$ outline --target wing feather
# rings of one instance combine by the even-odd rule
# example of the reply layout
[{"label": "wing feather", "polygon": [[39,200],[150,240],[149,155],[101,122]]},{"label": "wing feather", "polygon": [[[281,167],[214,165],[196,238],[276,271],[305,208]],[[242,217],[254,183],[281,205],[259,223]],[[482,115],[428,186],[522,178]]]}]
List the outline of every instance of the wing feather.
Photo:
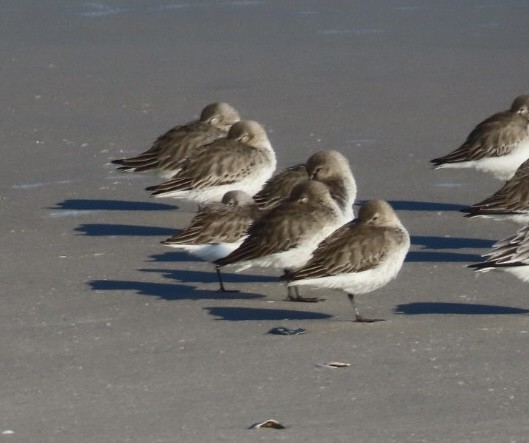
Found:
[{"label": "wing feather", "polygon": [[521,266],[529,265],[529,224],[518,231],[513,235],[502,240],[493,245],[492,250],[482,256],[487,258],[482,262],[470,265],[468,267],[478,269],[476,270],[498,267]]},{"label": "wing feather", "polygon": [[259,150],[236,140],[224,138],[208,145],[197,148],[191,156],[181,161],[178,165],[181,169],[173,178],[159,185],[147,188],[153,191],[153,195],[174,191],[182,191],[194,189],[201,189],[213,186],[218,186],[235,183],[251,174],[257,162],[264,161],[264,154]]},{"label": "wing feather", "polygon": [[475,204],[470,207],[462,211],[469,213],[465,216],[470,217],[478,215],[497,214],[509,214],[524,213],[529,211],[529,161],[525,161],[518,169],[513,177],[508,181],[497,191],[494,194],[480,202]]},{"label": "wing feather", "polygon": [[495,114],[479,124],[474,129],[469,135],[463,144],[459,148],[445,156],[431,160],[435,167],[445,163],[451,163],[475,160],[479,160],[486,157],[498,157],[508,154],[514,150],[521,140],[527,136],[527,120],[517,114],[507,111]]},{"label": "wing feather", "polygon": [[299,164],[290,167],[275,175],[266,182],[261,190],[254,196],[254,200],[261,208],[270,208],[278,204],[280,201],[289,196],[291,191],[296,185],[305,181],[309,178],[306,168],[304,164]]},{"label": "wing feather", "polygon": [[137,156],[126,159],[113,160],[112,163],[123,166],[118,170],[127,171],[141,172],[159,168],[165,170],[169,170],[173,169],[177,162],[185,158],[194,149],[198,147],[212,142],[226,135],[226,132],[209,124],[199,121],[195,121],[187,124],[176,126],[159,136],[153,143],[150,149]]},{"label": "wing feather", "polygon": [[198,213],[192,220],[189,226],[179,233],[174,235],[162,243],[170,245],[179,244],[196,244],[217,243],[224,242],[229,243],[238,241],[246,234],[250,225],[258,216],[258,212],[255,207],[251,206],[238,207],[219,205],[219,207]]},{"label": "wing feather", "polygon": [[222,266],[245,260],[249,260],[286,251],[297,246],[304,238],[319,229],[319,223],[323,217],[331,216],[332,209],[318,204],[306,204],[302,216],[300,216],[299,203],[295,202],[285,202],[272,210],[252,224],[248,231],[248,236],[239,248],[226,257],[219,259],[216,263]]},{"label": "wing feather", "polygon": [[308,263],[303,267],[288,274],[286,279],[293,280],[331,276],[341,274],[361,272],[378,266],[387,256],[391,247],[401,242],[405,235],[399,228],[391,228],[371,226],[357,223],[353,221],[341,227],[319,244]]}]

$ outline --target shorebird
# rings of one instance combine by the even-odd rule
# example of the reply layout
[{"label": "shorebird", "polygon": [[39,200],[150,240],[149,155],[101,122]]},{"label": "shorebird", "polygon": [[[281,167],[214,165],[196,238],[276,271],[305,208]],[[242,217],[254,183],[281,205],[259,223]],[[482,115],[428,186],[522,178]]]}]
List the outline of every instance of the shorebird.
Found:
[{"label": "shorebird", "polygon": [[509,180],[521,164],[529,158],[529,95],[521,95],[514,100],[509,110],[497,113],[478,124],[468,136],[465,142],[456,150],[444,156],[431,160],[435,168],[471,168],[490,173],[500,180]]},{"label": "shorebird", "polygon": [[289,287],[305,286],[339,289],[346,292],[353,308],[356,322],[370,322],[379,320],[365,318],[359,312],[355,304],[355,295],[371,292],[385,285],[396,277],[400,270],[410,246],[409,235],[392,208],[387,202],[380,200],[366,202],[360,209],[358,218],[342,226],[322,241],[314,251],[310,260],[303,266],[284,275]]},{"label": "shorebird", "polygon": [[[332,198],[326,185],[317,181],[309,180],[295,186],[288,198],[272,209],[250,226],[247,237],[243,242],[240,247],[227,256],[215,261],[216,265],[223,266],[232,265],[237,266],[237,271],[256,266],[277,268],[287,270],[299,267],[309,260],[312,252],[321,240],[343,224],[344,217],[337,204]],[[289,298],[294,301],[318,301],[313,299],[305,299],[289,291]]]},{"label": "shorebird", "polygon": [[482,201],[460,211],[467,213],[464,217],[471,217],[492,218],[498,220],[507,220],[526,225],[525,224],[529,223],[529,160],[526,160],[518,169],[513,177],[509,180],[497,191],[491,196]]},{"label": "shorebird", "polygon": [[261,208],[271,208],[287,197],[296,185],[309,179],[318,180],[328,185],[331,195],[337,202],[347,221],[353,217],[352,207],[357,193],[357,187],[347,159],[337,151],[321,151],[312,155],[305,164],[299,164],[289,167],[270,178],[264,185],[261,191],[254,195],[254,199]]},{"label": "shorebird", "polygon": [[311,156],[307,161],[306,166],[310,179],[319,181],[325,183],[328,187],[332,197],[338,204],[347,221],[353,218],[353,205],[356,198],[357,188],[355,180],[351,171],[349,163],[343,154],[337,151],[321,151]]},{"label": "shorebird", "polygon": [[191,153],[196,148],[210,143],[218,139],[226,136],[230,127],[241,119],[237,110],[227,103],[212,103],[204,108],[199,119],[185,124],[174,127],[157,138],[150,149],[143,153],[131,158],[113,160],[112,163],[120,166],[118,170],[124,172],[155,172],[167,179],[177,172],[177,164]]},{"label": "shorebird", "polygon": [[234,124],[230,129],[227,136],[212,143],[196,149],[185,159],[178,164],[179,171],[169,180],[159,185],[146,188],[156,197],[170,197],[194,201],[200,204],[219,201],[226,192],[233,190],[241,189],[251,195],[257,193],[262,187],[265,181],[270,178],[276,166],[276,160],[275,153],[264,129],[260,124],[254,121],[241,121]]},{"label": "shorebird", "polygon": [[[229,254],[240,246],[246,236],[249,227],[264,211],[259,209],[250,196],[244,192],[239,190],[227,192],[220,203],[214,203],[205,207],[191,220],[190,224],[181,231],[162,242],[163,244],[189,253],[209,262],[214,261]],[[221,292],[227,292],[224,285],[218,264],[216,270]]]},{"label": "shorebird", "polygon": [[491,250],[482,256],[487,258],[482,262],[467,266],[478,272],[486,272],[492,270],[496,270],[508,272],[514,275],[525,282],[529,281],[529,225],[526,225],[513,235],[502,240],[494,244]]},{"label": "shorebird", "polygon": [[304,182],[309,179],[305,164],[296,164],[298,165],[291,166],[276,174],[266,181],[261,190],[252,197],[258,206],[264,209],[269,209],[280,203],[283,199],[287,198],[294,187],[298,184]]}]

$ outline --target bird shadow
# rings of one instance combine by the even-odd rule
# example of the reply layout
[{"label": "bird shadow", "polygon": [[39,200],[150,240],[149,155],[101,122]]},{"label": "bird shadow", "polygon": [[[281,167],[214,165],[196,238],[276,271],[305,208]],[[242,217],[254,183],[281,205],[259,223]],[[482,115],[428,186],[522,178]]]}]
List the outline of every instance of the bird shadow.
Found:
[{"label": "bird shadow", "polygon": [[97,291],[133,291],[141,295],[153,297],[160,299],[172,301],[177,300],[217,300],[254,299],[263,298],[264,296],[260,294],[232,292],[223,292],[212,290],[197,289],[192,286],[176,284],[158,283],[137,281],[119,280],[93,280],[88,283],[92,290]]},{"label": "bird shadow", "polygon": [[444,249],[490,249],[495,242],[491,240],[471,238],[457,237],[423,236],[411,236],[410,240],[413,245],[422,246],[423,250],[417,251],[410,251],[407,255],[406,262],[474,262],[482,260],[479,254],[442,251],[438,251]]},{"label": "bird shadow", "polygon": [[95,223],[97,224],[82,224],[73,230],[87,236],[154,236],[167,237],[175,234],[177,230],[173,228],[169,228],[146,226],[137,225],[115,224]]},{"label": "bird shadow", "polygon": [[95,211],[93,210],[116,211],[157,211],[178,209],[177,206],[167,204],[159,203],[135,201],[111,200],[92,199],[67,199],[48,209],[59,210],[77,210],[81,211],[86,210]]},{"label": "bird shadow", "polygon": [[304,311],[279,309],[244,308],[241,307],[207,307],[205,308],[211,316],[219,317],[215,320],[240,321],[262,321],[269,320],[273,321],[292,320],[315,320],[326,319],[332,317],[331,315],[327,314]]},{"label": "bird shadow", "polygon": [[159,254],[154,254],[149,256],[149,260],[146,262],[157,262],[161,263],[172,262],[204,262],[201,259],[193,255],[183,251],[170,251],[172,252],[167,252]]},{"label": "bird shadow", "polygon": [[473,263],[481,260],[481,256],[477,254],[466,254],[450,252],[439,252],[417,251],[410,251],[407,255],[405,261],[408,263],[433,262],[464,262]]},{"label": "bird shadow", "polygon": [[[432,211],[436,212],[443,211],[459,211],[466,206],[464,205],[423,201],[394,200],[389,200],[388,203],[390,203],[393,208],[398,211]],[[367,201],[359,201],[355,204],[362,205]]]},{"label": "bird shadow", "polygon": [[[175,280],[187,283],[192,282],[209,283],[213,283],[218,281],[216,272],[199,271],[191,270],[178,270],[156,269],[139,269],[139,271],[150,273],[161,273],[166,278]],[[224,283],[262,283],[273,282],[278,283],[280,282],[279,277],[262,275],[231,273],[226,273],[222,270],[222,278]]]},{"label": "bird shadow", "polygon": [[424,236],[410,236],[411,244],[423,246],[428,249],[452,249],[475,248],[491,248],[495,241],[491,240],[483,239],[456,237],[425,236]]},{"label": "bird shadow", "polygon": [[394,311],[397,314],[411,315],[434,314],[446,314],[469,315],[496,315],[519,314],[528,314],[529,310],[525,309],[506,306],[481,304],[459,303],[437,302],[416,302],[412,303],[397,305]]}]

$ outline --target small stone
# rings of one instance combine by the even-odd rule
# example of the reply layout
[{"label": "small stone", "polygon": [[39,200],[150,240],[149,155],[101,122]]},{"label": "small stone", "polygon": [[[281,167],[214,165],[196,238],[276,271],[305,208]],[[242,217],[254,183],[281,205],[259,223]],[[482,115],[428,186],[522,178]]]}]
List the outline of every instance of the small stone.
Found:
[{"label": "small stone", "polygon": [[273,328],[268,331],[268,334],[277,335],[298,335],[302,334],[306,332],[307,331],[301,328],[295,328],[297,329],[282,327],[275,327],[277,328]]},{"label": "small stone", "polygon": [[257,423],[256,423],[248,428],[251,429],[259,429],[263,428],[278,429],[286,429],[286,427],[278,421],[274,419],[270,419],[263,422]]}]

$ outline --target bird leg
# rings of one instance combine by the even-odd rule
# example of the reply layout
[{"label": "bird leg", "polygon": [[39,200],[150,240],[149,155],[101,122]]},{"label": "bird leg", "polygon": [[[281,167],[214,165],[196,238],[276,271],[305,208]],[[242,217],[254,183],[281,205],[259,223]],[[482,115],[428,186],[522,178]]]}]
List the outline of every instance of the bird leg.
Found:
[{"label": "bird leg", "polygon": [[237,290],[229,290],[231,291],[226,290],[224,286],[220,269],[220,266],[216,265],[216,270],[219,283],[220,287],[219,286],[218,292],[240,292]]},{"label": "bird leg", "polygon": [[287,288],[288,292],[287,299],[288,301],[297,302],[304,302],[314,303],[325,300],[317,297],[302,297],[299,293],[299,288],[296,286],[288,286]]},{"label": "bird leg", "polygon": [[384,319],[372,319],[364,317],[361,315],[355,303],[354,296],[355,295],[351,293],[347,293],[348,297],[353,309],[355,316],[355,322],[370,323],[382,321],[384,321]]}]

